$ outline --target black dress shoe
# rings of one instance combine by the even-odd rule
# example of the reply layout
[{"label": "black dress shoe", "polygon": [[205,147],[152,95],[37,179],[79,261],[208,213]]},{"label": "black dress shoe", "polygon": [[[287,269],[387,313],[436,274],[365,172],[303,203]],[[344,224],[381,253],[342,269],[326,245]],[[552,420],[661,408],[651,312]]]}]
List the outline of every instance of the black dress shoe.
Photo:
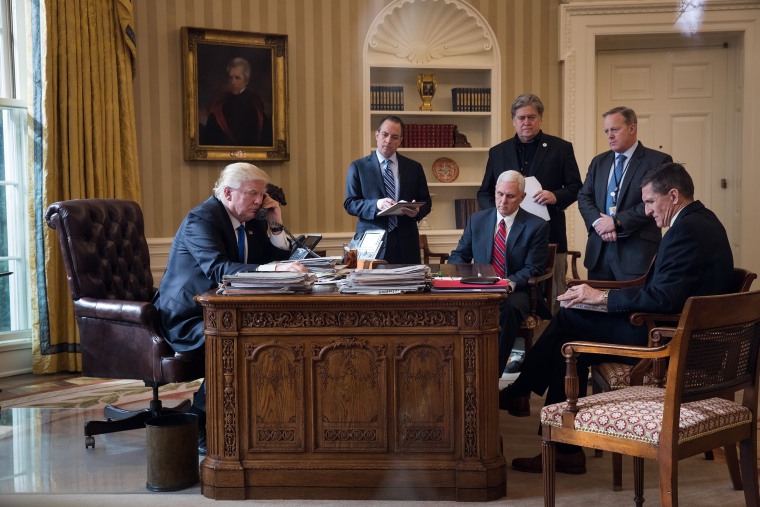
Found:
[{"label": "black dress shoe", "polygon": [[[586,461],[584,452],[581,450],[573,453],[566,454],[555,452],[555,469],[557,473],[574,474],[586,474]],[[512,468],[519,471],[531,473],[542,473],[542,455],[540,454],[532,458],[515,458],[512,462]]]},{"label": "black dress shoe", "polygon": [[207,453],[207,448],[206,433],[205,429],[199,429],[198,436],[198,449],[199,455],[205,456]]},{"label": "black dress shoe", "polygon": [[510,396],[508,393],[508,387],[499,391],[499,409],[507,411],[511,415],[518,417],[525,417],[530,416],[530,411],[529,396]]}]

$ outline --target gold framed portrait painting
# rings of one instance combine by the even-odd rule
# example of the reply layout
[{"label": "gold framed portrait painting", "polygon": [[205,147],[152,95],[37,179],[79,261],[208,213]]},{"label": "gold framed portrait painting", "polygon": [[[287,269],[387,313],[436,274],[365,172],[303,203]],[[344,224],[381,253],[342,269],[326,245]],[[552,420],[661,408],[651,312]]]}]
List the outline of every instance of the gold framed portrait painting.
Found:
[{"label": "gold framed portrait painting", "polygon": [[265,160],[280,161],[289,159],[288,137],[287,84],[287,36],[189,27],[183,27],[181,31],[183,64],[185,155],[186,160],[260,161]]}]

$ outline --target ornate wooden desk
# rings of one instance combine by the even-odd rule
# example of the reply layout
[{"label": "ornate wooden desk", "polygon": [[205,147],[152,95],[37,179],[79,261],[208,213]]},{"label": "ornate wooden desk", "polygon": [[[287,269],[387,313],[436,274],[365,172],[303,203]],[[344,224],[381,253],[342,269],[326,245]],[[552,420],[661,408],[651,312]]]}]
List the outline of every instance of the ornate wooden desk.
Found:
[{"label": "ornate wooden desk", "polygon": [[506,475],[499,430],[497,367],[498,306],[501,294],[425,294],[362,296],[318,292],[300,296],[219,296],[208,293],[197,298],[203,307],[206,327],[207,430],[208,453],[201,465],[202,494],[214,499],[274,498],[353,499],[428,499],[470,501],[489,501],[506,495]]}]

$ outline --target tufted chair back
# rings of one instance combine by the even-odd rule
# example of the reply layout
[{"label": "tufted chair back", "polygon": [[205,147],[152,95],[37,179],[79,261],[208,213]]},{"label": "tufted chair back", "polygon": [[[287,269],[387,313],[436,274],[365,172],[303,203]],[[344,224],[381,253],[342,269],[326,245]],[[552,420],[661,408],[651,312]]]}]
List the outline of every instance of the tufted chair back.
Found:
[{"label": "tufted chair back", "polygon": [[47,223],[57,231],[80,335],[83,374],[94,377],[140,379],[151,385],[191,380],[203,377],[203,361],[198,362],[191,354],[175,354],[163,337],[159,325],[158,312],[151,301],[155,292],[150,266],[150,257],[144,231],[143,214],[138,204],[132,201],[115,199],[83,199],[57,202],[51,205],[46,212]]},{"label": "tufted chair back", "polygon": [[104,408],[104,421],[86,421],[84,430],[86,447],[95,447],[94,435],[143,428],[147,419],[168,413],[185,411],[190,407],[189,399],[172,409],[164,409],[159,398],[159,386],[169,383],[192,381],[203,377],[205,362],[201,351],[175,353],[163,336],[160,328],[158,311],[151,301],[155,292],[150,266],[150,258],[144,231],[143,215],[138,203],[117,199],[81,199],[54,203],[46,211],[46,222],[57,231],[80,337],[79,350],[82,355],[82,374],[93,377],[140,380],[153,388],[153,397],[149,408],[131,411],[110,405]]},{"label": "tufted chair back", "polygon": [[46,220],[58,231],[72,299],[77,300],[84,297],[133,301],[150,301],[155,291],[150,266],[150,257],[145,237],[143,216],[139,205],[132,201],[112,199],[85,199],[53,204],[48,210]]}]

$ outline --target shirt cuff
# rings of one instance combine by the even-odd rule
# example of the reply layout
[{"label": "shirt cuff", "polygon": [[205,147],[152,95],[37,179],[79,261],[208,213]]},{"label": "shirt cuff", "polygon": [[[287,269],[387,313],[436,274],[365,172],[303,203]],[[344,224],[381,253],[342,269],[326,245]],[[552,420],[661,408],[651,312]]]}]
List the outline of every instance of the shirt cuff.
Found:
[{"label": "shirt cuff", "polygon": [[276,262],[272,263],[264,264],[258,266],[257,271],[262,272],[269,272],[276,271],[276,266],[279,264]]},{"label": "shirt cuff", "polygon": [[291,246],[290,247],[290,242],[286,234],[281,233],[276,235],[271,233],[270,237],[270,241],[272,245],[283,250],[290,250]]}]

